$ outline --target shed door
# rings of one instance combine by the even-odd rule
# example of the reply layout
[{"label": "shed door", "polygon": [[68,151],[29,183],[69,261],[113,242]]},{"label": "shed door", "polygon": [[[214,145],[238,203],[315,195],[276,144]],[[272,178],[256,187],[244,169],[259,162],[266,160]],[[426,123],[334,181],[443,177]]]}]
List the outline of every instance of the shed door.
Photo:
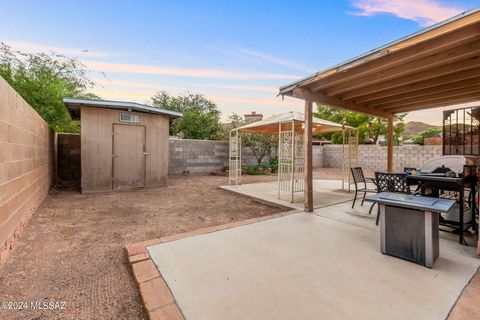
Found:
[{"label": "shed door", "polygon": [[134,187],[145,187],[145,139],[145,126],[134,125],[114,124],[113,129],[113,189],[129,188]]}]

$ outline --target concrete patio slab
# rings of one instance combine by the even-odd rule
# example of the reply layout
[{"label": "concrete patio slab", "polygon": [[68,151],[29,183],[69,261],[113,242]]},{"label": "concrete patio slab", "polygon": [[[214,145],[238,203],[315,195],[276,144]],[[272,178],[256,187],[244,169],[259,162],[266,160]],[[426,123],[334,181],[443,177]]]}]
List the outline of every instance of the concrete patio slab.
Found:
[{"label": "concrete patio slab", "polygon": [[[227,186],[220,186],[221,189],[244,195],[255,199],[262,202],[281,206],[293,209],[304,210],[304,196],[303,192],[296,192],[294,198],[294,203],[290,202],[292,196],[283,192],[280,200],[278,197],[278,182],[266,182],[264,183],[256,183]],[[341,180],[314,180],[313,185],[313,190],[314,208],[321,208],[327,206],[352,200],[354,194],[341,189],[342,185]]]},{"label": "concrete patio slab", "polygon": [[299,213],[216,232],[149,246],[147,249],[169,287],[179,307],[187,320],[196,319],[445,319],[465,286],[480,265],[480,260],[474,257],[474,252],[458,250],[456,243],[442,239],[440,246],[440,256],[432,269],[381,254],[379,250],[379,236],[376,229],[355,224],[359,218],[371,222],[373,218],[364,212],[357,213],[366,217],[343,217],[339,220],[332,217],[335,211],[339,214],[349,204],[341,204],[317,210],[315,214]]}]

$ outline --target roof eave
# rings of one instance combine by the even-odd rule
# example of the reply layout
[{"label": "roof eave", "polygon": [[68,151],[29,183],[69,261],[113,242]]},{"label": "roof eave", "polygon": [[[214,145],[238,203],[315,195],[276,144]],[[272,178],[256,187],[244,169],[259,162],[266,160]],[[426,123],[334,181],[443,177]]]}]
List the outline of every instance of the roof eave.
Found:
[{"label": "roof eave", "polygon": [[163,115],[167,116],[172,119],[178,118],[183,116],[183,114],[179,112],[163,109],[155,107],[132,102],[115,101],[105,100],[83,99],[71,98],[67,97],[62,100],[68,109],[69,105],[74,105],[105,108],[122,109],[137,109],[134,111],[145,113]]}]

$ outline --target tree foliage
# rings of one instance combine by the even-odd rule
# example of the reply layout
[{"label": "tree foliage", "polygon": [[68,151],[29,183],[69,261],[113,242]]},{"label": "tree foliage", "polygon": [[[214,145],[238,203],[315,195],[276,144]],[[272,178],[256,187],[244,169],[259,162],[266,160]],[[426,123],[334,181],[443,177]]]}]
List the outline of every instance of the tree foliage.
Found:
[{"label": "tree foliage", "polygon": [[[277,140],[277,138],[271,135],[260,134],[248,133],[242,133],[242,138],[241,136],[243,146],[249,147],[257,161],[258,165],[260,165],[265,157],[271,154],[272,146]],[[246,124],[245,120],[240,116],[234,113],[230,118],[233,128],[237,128]]]},{"label": "tree foliage", "polygon": [[[359,113],[348,111],[343,109],[326,106],[318,104],[317,107],[317,112],[315,112],[313,116],[323,119],[339,123],[344,123],[349,126],[357,128],[359,131],[360,144],[369,140],[376,145],[380,136],[387,134],[387,120],[382,118],[373,117]],[[396,116],[396,122],[394,129],[394,144],[398,145],[400,136],[402,136],[405,126],[403,120],[407,113],[403,113]],[[337,144],[343,143],[343,137],[341,132],[331,133],[325,136],[330,139],[331,139],[332,143]]]},{"label": "tree foliage", "polygon": [[432,128],[430,129],[429,129],[419,133],[414,139],[414,143],[417,144],[423,145],[424,143],[424,139],[426,138],[433,137],[443,132],[441,128]]},{"label": "tree foliage", "polygon": [[0,43],[0,74],[42,117],[56,132],[79,132],[79,124],[72,121],[63,103],[63,97],[86,98],[99,98],[86,90],[93,86],[93,82],[86,76],[85,66],[77,59],[54,53],[48,54],[43,53],[31,54],[14,51],[4,43]]},{"label": "tree foliage", "polygon": [[183,117],[176,119],[171,128],[172,134],[181,136],[190,139],[206,139],[215,140],[224,136],[224,129],[220,122],[220,112],[215,104],[201,94],[196,94],[188,93],[177,96],[172,96],[164,91],[158,91],[152,98],[152,104],[157,107],[182,113]]}]

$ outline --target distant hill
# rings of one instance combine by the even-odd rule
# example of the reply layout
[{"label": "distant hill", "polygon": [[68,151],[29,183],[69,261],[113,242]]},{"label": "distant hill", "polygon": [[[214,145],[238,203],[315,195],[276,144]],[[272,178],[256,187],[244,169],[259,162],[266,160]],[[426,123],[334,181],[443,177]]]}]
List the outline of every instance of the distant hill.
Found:
[{"label": "distant hill", "polygon": [[435,128],[441,129],[443,127],[441,126],[430,125],[422,122],[412,121],[405,123],[405,127],[404,134],[410,135],[417,134],[426,130],[432,129]]}]

